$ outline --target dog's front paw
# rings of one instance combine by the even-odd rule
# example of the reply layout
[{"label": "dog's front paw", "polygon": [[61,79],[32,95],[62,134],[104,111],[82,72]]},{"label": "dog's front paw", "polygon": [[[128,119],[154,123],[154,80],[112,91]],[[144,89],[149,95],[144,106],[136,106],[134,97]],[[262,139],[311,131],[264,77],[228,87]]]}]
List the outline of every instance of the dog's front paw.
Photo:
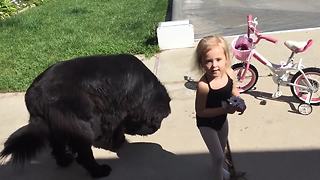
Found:
[{"label": "dog's front paw", "polygon": [[111,167],[105,164],[101,165],[100,165],[95,168],[90,170],[90,175],[95,178],[97,178],[104,177],[109,175],[112,169],[111,168]]}]

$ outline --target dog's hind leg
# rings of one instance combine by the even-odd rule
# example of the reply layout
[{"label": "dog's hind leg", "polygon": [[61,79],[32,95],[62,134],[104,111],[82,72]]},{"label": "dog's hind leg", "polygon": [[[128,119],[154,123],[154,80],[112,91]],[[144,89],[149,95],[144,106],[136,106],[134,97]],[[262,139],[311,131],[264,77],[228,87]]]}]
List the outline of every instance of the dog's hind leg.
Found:
[{"label": "dog's hind leg", "polygon": [[69,165],[73,162],[74,157],[72,153],[72,152],[67,150],[66,143],[65,139],[61,138],[56,137],[58,136],[51,135],[50,140],[49,138],[50,144],[50,145],[52,148],[52,154],[56,161],[57,165],[62,166],[60,167],[65,167]]},{"label": "dog's hind leg", "polygon": [[107,176],[110,174],[111,170],[111,168],[107,165],[106,164],[100,165],[97,163],[93,155],[92,149],[91,148],[91,144],[82,142],[74,142],[73,140],[72,145],[72,147],[73,151],[77,152],[77,159],[76,157],[77,162],[83,166],[89,172],[91,176],[97,178]]}]

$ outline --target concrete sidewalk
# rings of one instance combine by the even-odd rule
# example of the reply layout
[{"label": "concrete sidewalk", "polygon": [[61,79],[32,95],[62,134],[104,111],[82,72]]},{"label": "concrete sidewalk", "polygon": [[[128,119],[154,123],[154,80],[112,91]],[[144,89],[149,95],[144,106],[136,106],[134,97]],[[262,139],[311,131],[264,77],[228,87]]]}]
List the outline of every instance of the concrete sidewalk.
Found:
[{"label": "concrete sidewalk", "polygon": [[[320,119],[319,106],[314,106],[312,114],[305,116],[299,114],[296,109],[298,104],[287,87],[282,87],[283,96],[277,99],[272,99],[271,95],[276,89],[266,68],[258,64],[254,63],[259,70],[260,76],[255,90],[241,96],[246,100],[248,108],[243,115],[234,114],[229,116],[230,133],[229,138],[234,160],[237,170],[247,172],[247,180],[316,180],[320,178],[319,166],[320,158]],[[171,105],[172,109],[171,115],[163,121],[161,129],[153,135],[144,137],[136,136],[127,136],[130,143],[125,145],[117,154],[104,150],[94,149],[94,155],[102,163],[108,163],[113,169],[111,176],[102,179],[117,180],[123,179],[182,180],[207,180],[212,179],[210,172],[210,157],[207,149],[195,125],[195,119],[194,104],[195,92],[184,79],[184,75],[196,79],[200,76],[192,70],[194,48],[185,48],[163,51],[153,58],[143,61],[166,86],[172,99]],[[64,169],[56,167],[54,160],[49,156],[49,151],[45,151],[23,169],[17,169],[4,165],[0,166],[0,179],[28,180],[47,179],[52,180],[75,179],[80,180],[91,179],[85,171],[75,163],[70,167]],[[24,93],[0,94],[0,137],[1,145],[10,134],[18,128],[27,123],[28,115],[24,103]],[[315,40],[313,47],[306,53],[301,55],[306,65],[320,67],[320,63],[317,52],[320,46],[320,30],[303,31],[271,34],[281,40],[306,40],[310,38]],[[268,43],[263,43],[259,51],[272,59],[274,63],[287,59],[289,52],[280,41],[278,45],[274,46]],[[232,37],[226,37],[230,43]]]}]

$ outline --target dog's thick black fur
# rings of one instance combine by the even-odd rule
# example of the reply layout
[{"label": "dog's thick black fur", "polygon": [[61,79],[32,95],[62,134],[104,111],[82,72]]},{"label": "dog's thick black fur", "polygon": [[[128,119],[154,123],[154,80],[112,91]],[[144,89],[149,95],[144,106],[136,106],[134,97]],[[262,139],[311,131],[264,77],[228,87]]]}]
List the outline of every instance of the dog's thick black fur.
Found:
[{"label": "dog's thick black fur", "polygon": [[48,142],[52,149],[52,154],[59,166],[67,166],[72,162],[74,157],[93,177],[100,177],[107,176],[112,169],[107,165],[99,165],[95,160],[90,146],[116,151],[125,140],[124,134],[137,135],[147,135],[156,132],[160,127],[162,120],[170,114],[170,98],[165,88],[151,71],[138,59],[132,55],[123,54],[118,55],[82,57],[57,63],[48,68],[36,78],[28,89],[25,96],[26,106],[30,114],[29,124],[20,128],[11,135],[4,144],[4,148],[0,154],[1,159],[11,155],[12,163],[22,163],[34,157]]}]

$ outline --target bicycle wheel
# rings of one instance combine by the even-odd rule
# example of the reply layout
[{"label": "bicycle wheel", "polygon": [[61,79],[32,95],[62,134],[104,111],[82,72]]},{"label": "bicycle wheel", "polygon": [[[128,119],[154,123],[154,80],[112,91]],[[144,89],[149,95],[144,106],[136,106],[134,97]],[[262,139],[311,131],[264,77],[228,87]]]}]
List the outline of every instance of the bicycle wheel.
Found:
[{"label": "bicycle wheel", "polygon": [[[299,71],[293,76],[291,81],[294,85],[291,86],[291,91],[294,96],[300,100],[306,103],[309,103],[313,105],[319,105],[320,103],[320,92],[319,88],[320,82],[320,69],[311,67],[312,68],[308,68],[302,69],[306,77],[306,79],[300,71]],[[313,90],[309,90],[307,80],[309,81],[312,86]]]},{"label": "bicycle wheel", "polygon": [[248,69],[243,80],[240,80],[241,77],[245,70],[246,64],[244,63],[238,63],[233,65],[232,64],[232,69],[233,69],[237,78],[237,82],[236,82],[240,93],[243,93],[253,88],[256,83],[258,79],[258,72],[256,68],[252,65],[250,64]]}]

